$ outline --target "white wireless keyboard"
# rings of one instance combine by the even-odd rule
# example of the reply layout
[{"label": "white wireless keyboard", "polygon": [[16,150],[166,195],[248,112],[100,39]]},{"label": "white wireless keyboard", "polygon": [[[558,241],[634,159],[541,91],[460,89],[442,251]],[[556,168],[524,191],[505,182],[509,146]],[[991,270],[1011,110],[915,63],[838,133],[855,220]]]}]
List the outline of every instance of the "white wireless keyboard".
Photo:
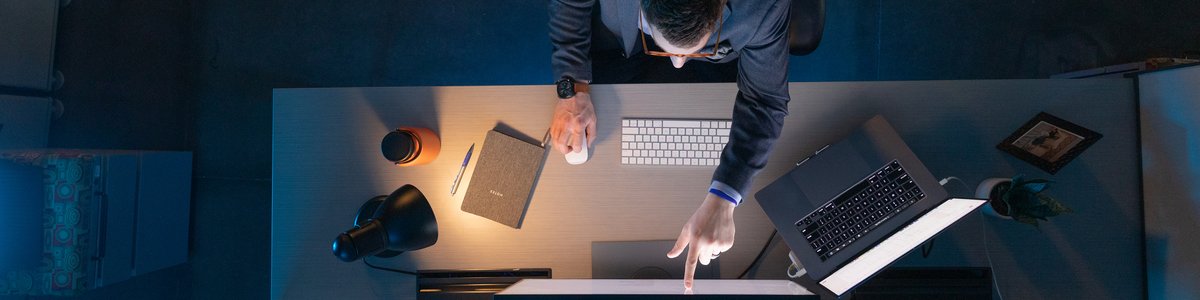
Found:
[{"label": "white wireless keyboard", "polygon": [[624,118],[622,122],[621,163],[625,165],[695,166],[715,166],[719,164],[721,152],[728,141],[732,120],[653,119],[640,119]]}]

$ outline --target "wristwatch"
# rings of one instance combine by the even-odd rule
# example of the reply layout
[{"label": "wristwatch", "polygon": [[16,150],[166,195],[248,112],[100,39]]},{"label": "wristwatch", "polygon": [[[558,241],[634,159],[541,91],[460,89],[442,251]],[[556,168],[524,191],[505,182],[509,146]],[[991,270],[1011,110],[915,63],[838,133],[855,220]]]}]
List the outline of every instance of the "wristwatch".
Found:
[{"label": "wristwatch", "polygon": [[558,98],[563,99],[569,99],[575,96],[579,92],[588,92],[588,83],[584,82],[578,82],[568,76],[564,76],[556,82],[556,87]]}]

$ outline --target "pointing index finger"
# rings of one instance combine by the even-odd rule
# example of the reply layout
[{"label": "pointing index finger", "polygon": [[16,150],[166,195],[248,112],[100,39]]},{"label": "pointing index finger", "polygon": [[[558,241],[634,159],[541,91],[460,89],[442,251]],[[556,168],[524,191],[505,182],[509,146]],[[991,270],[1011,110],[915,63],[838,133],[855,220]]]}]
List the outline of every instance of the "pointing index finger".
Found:
[{"label": "pointing index finger", "polygon": [[700,252],[694,243],[692,246],[688,248],[688,254],[687,259],[685,263],[684,284],[685,288],[689,289],[693,288],[694,274],[701,250]]}]

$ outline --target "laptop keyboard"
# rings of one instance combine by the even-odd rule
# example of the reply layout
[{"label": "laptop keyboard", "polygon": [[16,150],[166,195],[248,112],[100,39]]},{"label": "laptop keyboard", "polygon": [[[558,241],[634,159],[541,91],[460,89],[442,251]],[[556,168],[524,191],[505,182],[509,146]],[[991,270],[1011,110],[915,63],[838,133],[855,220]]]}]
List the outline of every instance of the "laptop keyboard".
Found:
[{"label": "laptop keyboard", "polygon": [[852,187],[795,223],[796,227],[806,238],[822,261],[827,259],[868,233],[882,223],[925,196],[921,189],[915,183],[897,160],[893,160]]}]

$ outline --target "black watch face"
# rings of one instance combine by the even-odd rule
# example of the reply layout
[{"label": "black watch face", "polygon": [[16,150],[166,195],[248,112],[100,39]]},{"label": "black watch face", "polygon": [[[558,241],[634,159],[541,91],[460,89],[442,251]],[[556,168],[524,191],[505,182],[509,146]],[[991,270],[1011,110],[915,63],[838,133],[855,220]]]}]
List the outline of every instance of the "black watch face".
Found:
[{"label": "black watch face", "polygon": [[558,97],[564,99],[570,98],[575,95],[574,90],[573,82],[566,80],[560,80],[557,85],[557,89]]}]

